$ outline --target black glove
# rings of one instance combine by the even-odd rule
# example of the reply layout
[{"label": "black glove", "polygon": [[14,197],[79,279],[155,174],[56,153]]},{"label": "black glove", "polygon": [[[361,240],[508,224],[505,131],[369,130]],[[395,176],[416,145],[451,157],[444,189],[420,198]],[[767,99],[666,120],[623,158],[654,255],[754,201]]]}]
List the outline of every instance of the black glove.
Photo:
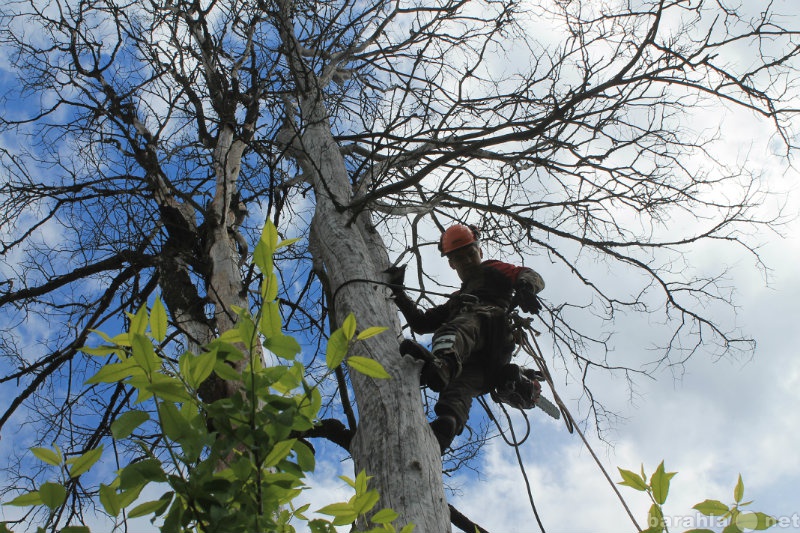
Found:
[{"label": "black glove", "polygon": [[406,265],[401,265],[399,266],[391,266],[384,271],[385,274],[387,274],[387,281],[393,291],[398,291],[403,289],[404,285],[404,281],[405,275]]},{"label": "black glove", "polygon": [[542,305],[535,292],[531,284],[524,282],[517,285],[514,300],[515,304],[524,312],[534,314],[538,314],[542,307]]}]

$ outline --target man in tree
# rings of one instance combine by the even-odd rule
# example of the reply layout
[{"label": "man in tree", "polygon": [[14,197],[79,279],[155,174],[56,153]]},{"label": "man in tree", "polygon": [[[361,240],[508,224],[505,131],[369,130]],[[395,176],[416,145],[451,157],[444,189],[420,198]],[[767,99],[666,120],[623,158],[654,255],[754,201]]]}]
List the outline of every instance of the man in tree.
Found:
[{"label": "man in tree", "polygon": [[[431,352],[411,339],[404,340],[400,347],[401,353],[423,360],[421,382],[440,394],[434,409],[438,417],[430,424],[443,453],[465,426],[473,398],[494,389],[509,368],[519,367],[510,364],[514,343],[507,314],[518,305],[523,312],[536,313],[541,307],[535,295],[545,287],[541,276],[533,270],[494,260],[483,261],[479,232],[475,226],[456,224],[447,229],[440,238],[439,250],[462,281],[461,288],[443,304],[424,311],[418,308],[402,289],[403,269],[394,268],[389,271],[396,304],[405,317],[411,330],[418,334],[433,333]],[[533,390],[533,401],[540,391],[538,384]]]}]

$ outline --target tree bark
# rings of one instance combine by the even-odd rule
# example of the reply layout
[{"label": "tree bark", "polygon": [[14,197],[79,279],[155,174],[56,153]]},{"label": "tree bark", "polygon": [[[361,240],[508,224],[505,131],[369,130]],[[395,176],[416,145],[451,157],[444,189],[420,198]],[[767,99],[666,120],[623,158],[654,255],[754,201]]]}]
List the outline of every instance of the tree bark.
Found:
[{"label": "tree bark", "polygon": [[[425,418],[420,397],[419,370],[416,362],[400,356],[398,338],[386,333],[359,343],[358,355],[368,356],[380,362],[391,376],[390,380],[379,380],[350,373],[359,413],[359,424],[351,445],[351,452],[357,472],[364,470],[381,496],[381,507],[393,509],[400,514],[399,524],[414,523],[418,532],[450,532],[449,514],[441,476],[441,461],[438,446]],[[351,193],[347,171],[331,132],[324,109],[318,100],[303,101],[304,116],[315,116],[303,134],[303,144],[309,159],[304,165],[305,174],[313,177],[317,198],[312,228],[313,248],[320,255],[331,283],[335,301],[331,303],[340,319],[353,311],[360,329],[372,326],[386,326],[396,333],[401,331],[397,314],[385,288],[378,285],[353,280],[378,280],[388,264],[386,247],[372,227],[366,211],[353,222],[351,213],[337,209],[337,205],[348,204]]]}]

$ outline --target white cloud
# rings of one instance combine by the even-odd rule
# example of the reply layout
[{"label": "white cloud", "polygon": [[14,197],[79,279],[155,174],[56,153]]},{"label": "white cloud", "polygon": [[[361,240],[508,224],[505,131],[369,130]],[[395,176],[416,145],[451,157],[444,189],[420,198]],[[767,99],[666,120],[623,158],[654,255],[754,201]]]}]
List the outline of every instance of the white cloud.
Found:
[{"label": "white cloud", "polygon": [[[348,501],[354,495],[354,490],[343,480],[338,477],[344,475],[354,479],[352,462],[348,460],[340,463],[325,461],[319,461],[314,473],[307,475],[306,484],[309,488],[300,495],[293,504],[296,508],[306,504],[310,505],[309,510],[305,515],[310,519],[318,518],[331,519],[330,517],[315,512],[329,504]],[[295,527],[300,531],[304,531],[300,524],[295,523]],[[348,531],[350,528],[338,528],[342,531]]]}]

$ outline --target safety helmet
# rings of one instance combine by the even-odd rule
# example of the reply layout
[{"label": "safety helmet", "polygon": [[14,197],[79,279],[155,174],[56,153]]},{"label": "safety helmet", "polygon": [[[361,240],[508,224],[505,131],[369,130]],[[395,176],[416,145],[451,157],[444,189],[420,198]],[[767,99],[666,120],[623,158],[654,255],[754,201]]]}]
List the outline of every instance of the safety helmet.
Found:
[{"label": "safety helmet", "polygon": [[439,242],[439,250],[443,256],[462,248],[479,242],[480,235],[476,226],[472,225],[466,226],[462,224],[455,224],[447,229],[442,235]]}]

